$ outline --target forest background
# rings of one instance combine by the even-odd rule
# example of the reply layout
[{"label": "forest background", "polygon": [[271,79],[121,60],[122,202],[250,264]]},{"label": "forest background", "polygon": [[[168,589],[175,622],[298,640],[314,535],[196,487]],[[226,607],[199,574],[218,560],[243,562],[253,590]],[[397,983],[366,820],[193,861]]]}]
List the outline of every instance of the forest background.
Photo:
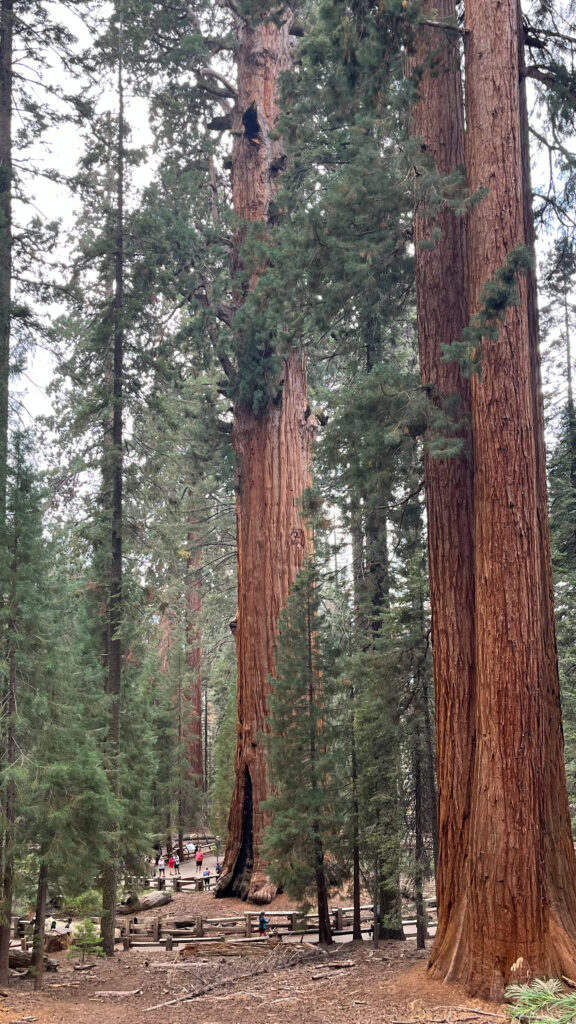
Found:
[{"label": "forest background", "polygon": [[[414,222],[415,196],[433,213],[446,208],[463,218],[483,197],[470,195],[461,168],[439,175],[413,129],[413,108],[423,67],[407,71],[420,23],[437,23],[438,11],[406,2],[301,3],[292,8],[293,67],[282,76],[281,114],[271,130],[276,184],[265,217],[243,231],[229,176],[240,144],[249,159],[266,141],[249,100],[233,121],[241,86],[239,25],[276,24],[282,13],[264,0],[184,3],[2,0],[0,23],[0,500],[3,640],[1,885],[4,911],[35,902],[38,921],[49,898],[82,899],[98,882],[113,950],[114,907],[121,878],[139,872],[153,848],[202,825],[225,841],[235,782],[237,553],[238,409],[257,417],[279,402],[281,365],[308,355],[305,420],[315,438],[313,475],[298,501],[303,523],[292,543],[308,552],[285,608],[270,706],[271,739],[262,741],[278,789],[268,805],[265,850],[270,875],[302,901],[317,897],[319,848],[327,889],[356,875],[380,907],[382,935],[400,934],[402,890],[421,901],[437,857],[435,748],[424,476],[424,458],[449,460],[462,454],[462,422],[435,404],[419,376],[416,319]],[[532,204],[539,237],[541,331],[545,354],[549,486],[558,645],[570,799],[576,799],[575,613],[576,415],[573,402],[571,336],[574,318],[574,37],[572,5],[535,2],[523,12],[533,152],[538,158]],[[53,411],[30,424],[27,367],[40,351],[49,354]],[[443,339],[465,374],[478,372],[465,339]],[[440,23],[446,38],[462,38],[461,10]],[[7,926],[0,927],[0,980],[7,969]],[[44,180],[65,209],[46,209]],[[58,155],[62,146],[76,149],[73,170]],[[419,245],[432,250],[440,238],[434,229]]]}]

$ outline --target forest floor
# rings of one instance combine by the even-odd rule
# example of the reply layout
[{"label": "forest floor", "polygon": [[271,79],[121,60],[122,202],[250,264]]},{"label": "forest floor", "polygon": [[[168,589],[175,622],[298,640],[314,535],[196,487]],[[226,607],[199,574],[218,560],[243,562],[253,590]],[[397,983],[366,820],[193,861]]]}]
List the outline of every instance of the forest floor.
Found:
[{"label": "forest floor", "polygon": [[[330,1024],[334,1021],[358,1024],[502,1024],[507,1019],[504,1008],[468,998],[458,986],[440,984],[429,979],[426,970],[427,952],[417,950],[414,939],[403,942],[382,941],[376,950],[370,941],[336,944],[329,952],[286,943],[256,956],[183,959],[177,950],[152,947],[119,950],[113,959],[98,958],[90,970],[75,971],[78,961],[59,953],[60,969],[44,975],[44,991],[35,994],[30,978],[13,978],[8,989],[0,994],[0,1024],[64,1024],[190,1024],[191,1019],[206,1024],[239,1024],[249,1019],[251,1024]],[[213,893],[177,893],[172,903],[147,913],[156,916],[213,916],[215,909]],[[248,906],[236,899],[219,899],[218,914],[223,916],[244,913]],[[291,905],[286,896],[279,896],[270,909],[282,909]],[[98,996],[98,992],[127,994]]]}]

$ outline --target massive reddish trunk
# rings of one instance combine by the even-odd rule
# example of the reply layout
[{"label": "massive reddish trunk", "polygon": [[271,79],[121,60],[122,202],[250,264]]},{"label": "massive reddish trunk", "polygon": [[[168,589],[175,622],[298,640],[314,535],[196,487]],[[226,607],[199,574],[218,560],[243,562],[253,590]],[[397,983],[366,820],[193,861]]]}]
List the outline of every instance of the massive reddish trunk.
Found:
[{"label": "massive reddish trunk", "polygon": [[[310,480],[310,451],[313,428],[308,418],[305,361],[301,353],[293,352],[284,359],[277,381],[267,381],[270,396],[264,407],[256,411],[239,402],[235,404],[233,434],[236,465],[238,561],[238,610],[235,625],[238,670],[237,741],[235,760],[235,783],[229,821],[229,833],[218,894],[233,893],[257,902],[268,902],[277,891],[269,881],[260,850],[265,818],[261,803],[269,796],[263,735],[267,728],[268,676],[275,672],[274,654],[279,614],[297,572],[302,565],[308,543],[299,501]],[[238,97],[234,119],[235,135],[232,178],[234,209],[241,222],[260,222],[266,232],[278,172],[283,163],[282,139],[277,135],[279,75],[292,66],[292,47],[288,28],[291,16],[287,10],[282,27],[271,22],[251,27],[242,21],[238,26]],[[247,338],[238,338],[238,374],[240,379],[255,357]],[[241,271],[241,245],[246,229],[240,226],[233,269]],[[251,269],[243,289],[252,289],[262,269]],[[269,339],[270,352],[275,342]]]},{"label": "massive reddish trunk", "polygon": [[[564,750],[555,628],[553,582],[546,474],[546,455],[544,439],[544,414],[542,397],[536,276],[534,272],[527,277],[527,287],[533,407],[535,427],[537,511],[540,565],[542,584],[542,625],[544,641],[544,690],[549,720],[550,754],[545,763],[545,790],[549,796],[546,807],[547,819],[545,826],[546,855],[553,923],[574,920],[575,865],[569,804],[565,779]],[[520,111],[524,230],[526,243],[533,249],[535,241],[531,196],[528,113],[525,84],[523,32],[519,32]],[[522,25],[522,12],[519,0],[517,4],[517,25]],[[569,957],[573,957],[573,939],[569,929]],[[566,937],[561,934],[556,938],[559,943],[565,943]]]},{"label": "massive reddish trunk", "polygon": [[286,359],[283,398],[278,406],[273,404],[259,417],[241,407],[235,410],[234,439],[237,467],[238,607],[235,627],[238,665],[237,742],[235,762],[235,784],[229,822],[229,837],[222,873],[222,888],[259,903],[274,896],[260,853],[260,842],[266,818],[260,804],[269,796],[263,736],[267,728],[268,676],[275,673],[274,653],[279,615],[297,571],[302,567],[307,545],[307,534],[300,507],[301,496],[309,481],[312,432],[307,417],[306,380],[302,356],[294,352]]},{"label": "massive reddish trunk", "polygon": [[[459,455],[444,459],[427,454],[425,465],[437,744],[438,825],[438,858],[437,869],[438,925],[431,963],[443,958],[442,949],[452,947],[466,888],[466,853],[468,837],[471,768],[474,745],[474,585],[473,562],[473,474],[471,444],[467,426],[470,404],[470,389],[457,363],[443,361],[443,345],[460,337],[468,321],[467,278],[464,219],[447,208],[431,216],[417,175],[415,182],[414,234],[418,329],[421,379],[448,420],[445,427],[428,432],[428,444],[438,443],[443,435],[459,438],[464,450]],[[456,33],[424,26],[420,31],[416,53],[409,58],[407,70],[418,80],[418,99],[413,112],[412,134],[422,139],[423,160],[432,159],[438,173],[451,174],[464,165],[464,123],[458,38]],[[434,19],[455,18],[455,0],[431,0],[423,9],[435,7]],[[439,228],[441,235],[432,249],[423,245]]]},{"label": "massive reddish trunk", "polygon": [[[469,883],[458,914],[459,927],[436,955],[435,974],[464,982],[469,991],[499,1000],[509,979],[525,980],[538,975],[572,975],[576,967],[576,880],[564,775],[561,725],[553,630],[549,546],[547,536],[541,412],[533,283],[524,279],[519,284],[519,303],[508,309],[497,339],[483,338],[480,371],[473,380],[476,625],[476,747],[473,767],[467,871]],[[527,183],[519,68],[521,21],[516,0],[508,0],[487,10],[484,0],[468,0],[466,9],[467,165],[470,190],[488,188],[488,195],[472,209],[467,226],[471,312],[481,307],[480,291],[517,245],[532,242]]]}]

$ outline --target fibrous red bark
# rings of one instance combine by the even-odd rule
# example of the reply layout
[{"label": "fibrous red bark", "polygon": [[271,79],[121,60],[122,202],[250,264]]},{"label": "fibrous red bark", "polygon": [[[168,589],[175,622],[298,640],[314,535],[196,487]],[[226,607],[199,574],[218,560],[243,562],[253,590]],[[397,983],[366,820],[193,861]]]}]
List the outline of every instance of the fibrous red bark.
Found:
[{"label": "fibrous red bark", "polygon": [[[265,407],[256,411],[237,401],[234,411],[233,438],[236,461],[238,564],[238,613],[234,624],[238,667],[237,734],[235,761],[235,783],[230,813],[228,841],[217,894],[233,893],[257,902],[269,902],[277,890],[269,881],[260,848],[265,819],[262,804],[269,794],[263,736],[267,728],[268,676],[275,673],[274,651],[280,612],[298,570],[302,566],[309,539],[299,503],[310,480],[310,452],[314,428],[308,413],[305,361],[303,353],[292,351],[285,359]],[[281,137],[277,134],[279,76],[292,66],[291,14],[286,9],[282,26],[270,21],[253,26],[238,22],[238,98],[234,115],[235,136],[232,177],[234,209],[240,221],[235,250],[234,271],[241,270],[241,246],[248,223],[267,225],[271,203],[275,197],[278,172],[284,161]],[[244,291],[253,289],[263,268],[249,272]],[[242,376],[245,340],[239,339],[238,374]]]},{"label": "fibrous red bark", "polygon": [[[506,310],[497,338],[484,337],[478,353],[480,370],[472,379],[474,482],[475,666],[476,670],[475,735],[467,776],[471,784],[468,826],[454,856],[458,876],[464,862],[467,886],[452,910],[448,927],[435,943],[430,960],[434,976],[463,982],[470,993],[500,999],[509,980],[528,980],[538,975],[572,976],[576,966],[576,870],[567,801],[554,630],[534,282],[529,277],[519,281],[519,302]],[[467,171],[470,190],[488,190],[470,212],[466,231],[471,313],[482,308],[481,290],[519,245],[533,245],[526,149],[525,114],[520,77],[522,17],[516,0],[488,6],[481,0],[466,0],[466,73]],[[450,768],[461,741],[440,737]],[[455,717],[456,730],[466,729],[468,719]]]},{"label": "fibrous red bark", "polygon": [[[437,743],[438,826],[438,860],[436,874],[438,901],[438,923],[434,951],[453,943],[453,931],[467,883],[465,868],[469,819],[470,771],[474,741],[475,670],[474,665],[473,469],[469,429],[470,387],[457,362],[443,360],[443,345],[461,337],[468,320],[467,273],[464,218],[446,207],[433,215],[415,177],[414,235],[419,351],[421,380],[445,415],[448,440],[461,439],[462,454],[443,459],[427,453],[425,461],[429,568]],[[465,158],[464,119],[458,35],[445,30],[421,26],[415,52],[407,60],[407,72],[417,79],[418,99],[413,110],[412,133],[421,140],[424,161],[432,160],[439,174],[453,174],[463,167]],[[455,0],[431,0],[423,5],[424,15],[434,9],[434,20],[455,19]],[[423,244],[441,232],[433,248]],[[428,443],[440,439],[429,430]]]}]

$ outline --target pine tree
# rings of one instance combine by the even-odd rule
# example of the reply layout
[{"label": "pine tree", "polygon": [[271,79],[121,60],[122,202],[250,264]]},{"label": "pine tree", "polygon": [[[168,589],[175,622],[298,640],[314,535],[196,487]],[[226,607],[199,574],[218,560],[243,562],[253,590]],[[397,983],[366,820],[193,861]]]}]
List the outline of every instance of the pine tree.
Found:
[{"label": "pine tree", "polygon": [[281,617],[276,663],[277,673],[270,699],[270,733],[267,741],[274,792],[265,805],[272,819],[265,837],[265,850],[272,866],[272,876],[294,898],[302,902],[314,894],[318,905],[320,944],[332,943],[328,901],[328,854],[334,856],[338,833],[337,806],[346,766],[337,758],[335,728],[338,711],[336,695],[332,691],[333,669],[329,663],[320,602],[320,592],[315,566],[311,562],[298,575]]}]

